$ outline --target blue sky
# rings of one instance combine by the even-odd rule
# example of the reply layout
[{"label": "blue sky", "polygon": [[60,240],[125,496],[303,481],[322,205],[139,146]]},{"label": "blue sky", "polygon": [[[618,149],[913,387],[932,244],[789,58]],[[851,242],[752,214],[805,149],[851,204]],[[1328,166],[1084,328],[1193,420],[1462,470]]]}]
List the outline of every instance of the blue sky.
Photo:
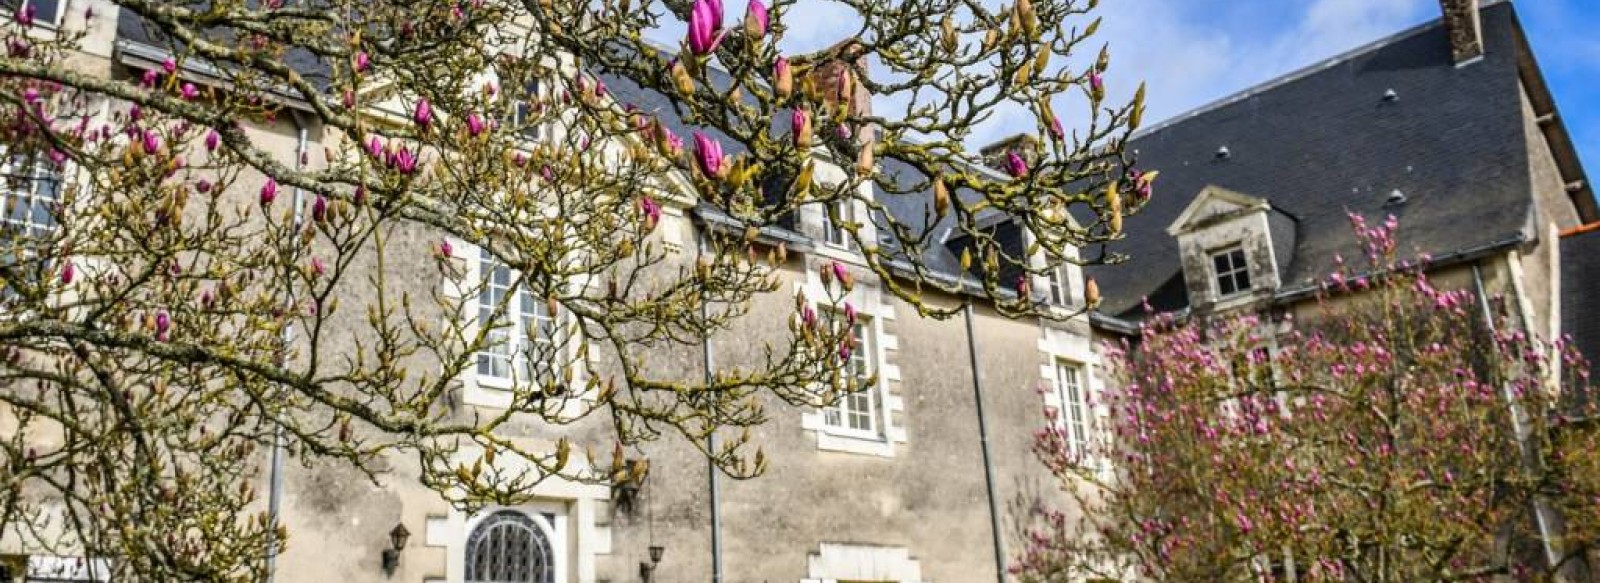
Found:
[{"label": "blue sky", "polygon": [[[1149,83],[1147,125],[1437,17],[1439,0],[1102,0],[1098,13],[1105,18],[1098,39],[1111,45],[1113,64],[1107,79],[1111,102],[1128,98],[1140,79]],[[1600,0],[1516,0],[1515,4],[1564,120],[1593,176],[1600,176],[1600,145],[1600,36],[1592,33],[1600,23]],[[790,30],[782,45],[786,51],[807,51],[829,46],[852,31],[853,12],[837,3],[814,0],[785,16]],[[1020,111],[1003,111],[976,129],[968,144],[979,145],[1033,126],[1030,118]],[[744,1],[724,0],[730,24],[743,17]],[[675,45],[683,30],[679,24],[650,35]],[[1057,106],[1058,112],[1077,111]]]}]

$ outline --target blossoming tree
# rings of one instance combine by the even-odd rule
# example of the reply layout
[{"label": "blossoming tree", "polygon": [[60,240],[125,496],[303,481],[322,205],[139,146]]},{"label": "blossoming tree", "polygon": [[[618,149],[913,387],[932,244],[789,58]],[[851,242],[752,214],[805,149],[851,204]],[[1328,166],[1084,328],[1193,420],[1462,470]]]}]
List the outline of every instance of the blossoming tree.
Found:
[{"label": "blossoming tree", "polygon": [[[815,406],[857,387],[838,371],[852,349],[849,333],[803,301],[757,359],[690,376],[651,357],[737,326],[763,294],[774,293],[787,250],[760,235],[796,211],[852,199],[872,212],[856,219],[829,213],[890,291],[934,317],[949,314],[920,301],[923,290],[955,288],[920,261],[934,231],[953,228],[979,240],[969,261],[987,299],[1013,315],[1034,310],[998,267],[1025,259],[995,243],[977,216],[1009,212],[1031,235],[1033,254],[1078,261],[1070,250],[1120,236],[1122,219],[1148,197],[1151,176],[1130,173],[1119,144],[1140,122],[1143,90],[1125,105],[1105,100],[1106,50],[1089,47],[1094,0],[936,1],[842,0],[856,14],[851,41],[814,53],[784,53],[785,18],[811,2],[751,0],[734,26],[720,0],[261,0],[10,0],[0,32],[0,139],[6,176],[0,259],[0,530],[46,552],[111,558],[119,579],[244,581],[262,576],[262,550],[286,540],[256,491],[268,447],[373,474],[398,457],[413,460],[421,483],[460,506],[523,500],[543,479],[624,480],[642,468],[622,463],[622,446],[673,433],[700,447],[713,432],[761,424],[765,398]],[[963,145],[975,125],[1006,107],[1032,112],[1044,151],[1010,157],[1004,173],[985,171]],[[674,256],[656,232],[665,208],[698,203],[725,215],[738,227]],[[583,420],[610,428],[604,452],[578,464],[566,436],[531,445],[500,429],[532,422],[549,436]],[[502,407],[461,412],[457,380],[471,371],[512,378]],[[754,475],[762,466],[760,449],[737,437],[705,453],[729,474]],[[607,88],[607,79],[665,98],[665,109],[639,110]],[[681,21],[688,29],[679,47],[660,48],[644,36]],[[891,197],[918,197],[920,217],[888,213]],[[1089,106],[1065,125],[1052,111],[1070,97]],[[921,177],[885,177],[877,161],[893,157]],[[828,267],[837,292],[851,286],[850,272]],[[699,130],[687,136],[657,116],[669,115]],[[867,222],[898,244],[863,236]]]},{"label": "blossoming tree", "polygon": [[1315,312],[1301,319],[1240,316],[1214,321],[1178,321],[1165,315],[1151,318],[1136,345],[1122,345],[1111,358],[1121,384],[1099,400],[1103,415],[1088,446],[1078,449],[1060,428],[1041,432],[1035,450],[1076,504],[1070,511],[1041,510],[1028,532],[1028,544],[1013,568],[1023,581],[1142,580],[1169,581],[1494,581],[1498,575],[1522,581],[1581,576],[1583,559],[1600,539],[1600,473],[1596,472],[1592,405],[1569,397],[1583,393],[1588,379],[1582,361],[1567,347],[1530,338],[1516,323],[1514,304],[1467,290],[1437,290],[1420,268],[1396,255],[1393,220],[1371,228],[1353,216],[1367,266],[1344,266],[1327,280]]}]

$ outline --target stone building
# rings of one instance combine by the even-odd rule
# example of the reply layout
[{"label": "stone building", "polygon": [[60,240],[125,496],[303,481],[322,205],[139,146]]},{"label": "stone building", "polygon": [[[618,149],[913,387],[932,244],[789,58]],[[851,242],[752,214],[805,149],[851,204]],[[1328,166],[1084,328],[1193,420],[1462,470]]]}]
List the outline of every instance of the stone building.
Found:
[{"label": "stone building", "polygon": [[[997,577],[990,523],[1013,549],[1013,502],[1050,496],[1055,485],[1028,451],[1044,403],[1080,436],[1094,414],[1086,400],[1105,383],[1093,345],[1098,339],[1135,334],[1144,299],[1160,311],[1293,310],[1305,303],[1338,254],[1357,254],[1344,213],[1401,217],[1400,245],[1431,254],[1440,280],[1489,289],[1516,299],[1530,329],[1546,333],[1596,331],[1579,307],[1593,302],[1581,287],[1598,276],[1596,235],[1576,233],[1581,224],[1599,220],[1592,192],[1510,3],[1442,0],[1446,16],[1148,128],[1131,143],[1143,168],[1161,170],[1158,192],[1113,248],[1132,256],[1127,264],[1089,269],[1106,298],[1100,313],[1059,322],[1009,319],[976,305],[971,346],[963,320],[924,320],[863,274],[853,296],[863,315],[861,355],[881,380],[870,392],[821,410],[776,407],[773,422],[754,431],[772,460],[766,476],[746,481],[717,480],[691,446],[666,440],[643,447],[652,468],[648,481],[625,488],[551,480],[532,504],[465,515],[419,486],[403,460],[376,486],[338,467],[286,465],[282,520],[293,534],[288,551],[277,559],[277,581],[476,582],[467,564],[485,557],[533,565],[522,580],[550,583],[641,580],[653,546],[664,549],[649,577],[659,583],[711,580],[716,556],[725,582],[878,583],[973,582]],[[96,6],[78,60],[86,71],[126,77],[160,65],[169,48],[104,0],[76,0]],[[815,290],[822,261],[854,262],[852,250],[815,207],[762,235],[788,243],[787,290]],[[258,143],[273,144],[282,159],[322,163],[319,152],[333,140],[308,115],[247,129]],[[691,258],[701,231],[731,226],[713,206],[692,203],[667,207],[660,231],[665,242]],[[1082,305],[1084,272],[1067,266],[1034,284],[1042,300],[1070,311]],[[1000,514],[990,514],[969,350],[976,354]],[[754,330],[742,328],[711,339],[711,366],[755,357]],[[464,408],[496,408],[500,378],[487,374],[461,379]],[[654,96],[623,79],[606,79],[617,99],[674,120]],[[959,279],[959,237],[926,251],[926,262]],[[383,572],[382,559],[396,524],[413,533],[392,575]],[[752,307],[751,329],[784,313],[792,297],[784,292]],[[526,439],[548,439],[555,430],[608,444],[593,424],[564,429],[528,427]],[[684,375],[704,374],[702,351],[682,351],[671,359]],[[453,246],[458,263],[480,278],[486,264],[465,244]],[[436,272],[402,267],[420,291],[440,286]],[[435,236],[420,228],[399,238],[421,256]],[[61,0],[32,0],[48,22],[63,21]],[[914,182],[911,169],[891,159],[879,161],[881,173]],[[58,559],[34,555],[18,573],[49,570]],[[74,571],[52,580],[100,581],[94,574]],[[916,202],[901,202],[897,217],[918,217]],[[721,549],[712,548],[713,489]],[[929,301],[953,307],[969,299],[950,295]],[[995,216],[996,233],[1020,230]]]},{"label": "stone building", "polygon": [[[648,459],[651,470],[644,483],[591,484],[552,479],[538,486],[535,502],[465,514],[417,483],[416,460],[396,459],[375,485],[348,468],[289,460],[282,471],[282,520],[291,536],[287,551],[274,559],[277,581],[556,582],[636,581],[681,582],[711,580],[714,556],[720,557],[722,581],[902,582],[994,580],[998,575],[992,520],[1009,540],[1013,518],[992,514],[985,470],[991,470],[1000,507],[1049,495],[1053,483],[1029,452],[1035,430],[1046,423],[1041,406],[1056,407],[1082,436],[1090,414],[1087,397],[1101,386],[1090,318],[1084,314],[1061,322],[1008,319],[980,303],[966,320],[926,320],[882,288],[820,208],[806,208],[791,222],[762,230],[763,241],[787,243],[784,290],[754,302],[746,323],[711,339],[706,349],[663,354],[657,364],[689,378],[704,375],[704,364],[757,362],[763,323],[785,320],[796,290],[821,298],[820,266],[842,261],[858,276],[849,300],[860,310],[858,360],[877,373],[878,385],[827,408],[799,409],[772,402],[772,422],[753,431],[771,461],[765,476],[741,482],[712,476],[702,455],[687,443],[662,440],[629,454]],[[42,30],[85,33],[73,63],[80,71],[131,80],[165,65],[175,47],[152,27],[108,0],[32,0]],[[270,149],[281,163],[318,169],[340,140],[290,96],[283,96],[288,115],[243,128],[258,146]],[[13,544],[2,549],[8,574],[21,580],[101,581],[105,558],[51,557]],[[702,230],[734,227],[715,206],[668,203],[656,233],[686,262],[692,262]],[[489,363],[459,378],[459,418],[505,406],[507,377],[490,354]],[[548,446],[560,435],[608,449],[613,440],[602,420],[563,427],[517,424],[514,438]],[[1083,305],[1082,273],[1075,267],[1064,267],[1035,285],[1055,308],[1070,313]],[[416,264],[389,267],[400,286],[420,297],[435,291],[460,296],[433,264],[419,259]],[[616,99],[660,115],[683,136],[689,131],[651,94],[622,78],[604,78]],[[453,239],[453,260],[469,280],[484,279],[500,268],[470,244]],[[398,230],[390,243],[424,259],[441,236],[420,225]],[[954,242],[926,251],[943,278],[961,279]],[[185,60],[175,73],[200,84],[218,83],[224,75],[204,63]],[[325,83],[324,66],[293,50],[284,59],[312,83]],[[974,378],[981,377],[992,465],[982,451]],[[47,205],[49,195],[8,191],[7,195],[25,204]],[[712,548],[712,489],[720,496],[716,514],[721,549]],[[252,196],[264,179],[257,177],[236,184],[240,196]],[[952,308],[972,299],[953,295],[925,300]],[[411,534],[397,553],[390,552],[396,526]],[[866,216],[864,205],[838,209],[839,216]],[[877,236],[868,220],[861,239],[894,244]],[[106,116],[127,112],[127,104],[109,101]],[[884,161],[883,172],[908,172],[894,161]],[[391,574],[385,570],[385,554],[398,560]],[[661,547],[659,564],[652,561],[651,547]],[[841,171],[825,163],[818,175]]]},{"label": "stone building", "polygon": [[1556,276],[1562,266],[1580,260],[1558,242],[1562,232],[1600,219],[1592,189],[1541,73],[1511,2],[1441,1],[1444,16],[1143,129],[1129,144],[1141,167],[1160,170],[1160,192],[1128,226],[1128,239],[1113,248],[1132,257],[1126,264],[1089,268],[1108,298],[1101,312],[1135,320],[1147,310],[1207,314],[1245,309],[1284,315],[1304,307],[1341,257],[1359,266],[1360,248],[1350,227],[1351,213],[1375,224],[1396,216],[1400,253],[1431,257],[1432,278],[1460,287],[1481,285],[1487,293],[1513,299],[1527,328],[1549,339],[1563,332],[1563,295],[1585,284]]}]

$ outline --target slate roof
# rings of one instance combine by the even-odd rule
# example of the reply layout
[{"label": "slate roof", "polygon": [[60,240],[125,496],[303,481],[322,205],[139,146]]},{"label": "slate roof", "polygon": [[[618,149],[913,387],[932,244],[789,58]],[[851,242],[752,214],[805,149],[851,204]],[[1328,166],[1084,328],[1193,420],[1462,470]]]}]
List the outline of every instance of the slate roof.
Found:
[{"label": "slate roof", "polygon": [[[933,216],[931,191],[926,183],[927,177],[902,161],[889,157],[878,159],[880,173],[896,186],[891,191],[875,184],[875,200],[882,203],[895,218],[915,233],[927,227],[926,219]],[[598,77],[605,82],[610,92],[618,102],[656,116],[662,123],[687,141],[692,131],[702,131],[721,142],[727,155],[746,151],[745,146],[713,128],[689,125],[679,116],[668,97],[652,90],[643,88],[630,78],[601,72]],[[920,253],[922,263],[938,274],[953,277],[960,272],[957,255],[943,243],[954,225],[954,217],[947,217],[935,230]],[[725,72],[713,67],[707,70],[710,84],[720,87],[731,85],[731,79]],[[725,217],[717,208],[701,204],[695,212],[720,220]],[[955,194],[964,201],[975,202],[981,195],[962,188]],[[775,228],[786,231],[783,235],[804,236],[794,232],[792,220],[780,222]],[[786,124],[775,122],[772,130],[776,136],[787,133]],[[878,242],[886,246],[903,247],[898,241],[885,239]],[[883,218],[879,216],[873,219],[883,225]]]},{"label": "slate roof", "polygon": [[[164,49],[171,49],[176,44],[160,27],[146,20],[136,13],[125,8],[120,8],[118,12],[117,33],[117,40],[122,43],[131,43]],[[316,55],[302,48],[292,47],[283,55],[283,62],[298,72],[313,85],[325,91],[331,83],[331,68]],[[223,42],[234,36],[234,31],[225,29],[214,29],[206,32],[212,39]],[[182,2],[196,8],[205,7],[210,0],[187,0]]]},{"label": "slate roof", "polygon": [[[1139,316],[1142,297],[1171,310],[1186,306],[1176,240],[1164,231],[1208,184],[1264,199],[1299,220],[1292,253],[1278,256],[1284,289],[1298,288],[1331,271],[1335,255],[1360,257],[1346,214],[1353,211],[1376,221],[1392,213],[1400,219],[1400,248],[1440,256],[1523,237],[1533,204],[1518,81],[1517,21],[1511,3],[1501,2],[1483,8],[1482,23],[1486,53],[1480,62],[1455,67],[1441,21],[1431,22],[1144,130],[1129,142],[1141,169],[1161,170],[1152,202],[1126,222],[1127,237],[1110,248],[1132,257],[1123,265],[1091,267],[1105,297],[1103,312]],[[1386,207],[1387,195],[1399,188],[1408,202]],[[1224,160],[1215,155],[1225,145],[1232,155]],[[1399,99],[1382,99],[1391,88]]]},{"label": "slate roof", "polygon": [[1575,346],[1589,361],[1591,371],[1596,375],[1600,375],[1600,229],[1591,229],[1585,232],[1578,232],[1562,238],[1560,244],[1561,271],[1560,278],[1561,295],[1560,300],[1562,334],[1571,336]]}]

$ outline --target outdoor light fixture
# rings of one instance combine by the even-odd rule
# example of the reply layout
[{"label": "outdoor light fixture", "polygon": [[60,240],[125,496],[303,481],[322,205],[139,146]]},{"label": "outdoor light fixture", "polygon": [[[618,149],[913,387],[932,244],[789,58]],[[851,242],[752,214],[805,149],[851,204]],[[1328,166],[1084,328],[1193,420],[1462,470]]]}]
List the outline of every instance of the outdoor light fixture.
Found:
[{"label": "outdoor light fixture", "polygon": [[650,545],[648,550],[650,562],[640,562],[640,574],[641,580],[645,583],[651,583],[653,576],[653,572],[661,560],[664,553],[664,547],[657,545]]},{"label": "outdoor light fixture", "polygon": [[382,552],[382,567],[386,576],[392,576],[399,564],[400,552],[404,549],[410,533],[402,523],[397,523],[389,533],[391,546]]}]

